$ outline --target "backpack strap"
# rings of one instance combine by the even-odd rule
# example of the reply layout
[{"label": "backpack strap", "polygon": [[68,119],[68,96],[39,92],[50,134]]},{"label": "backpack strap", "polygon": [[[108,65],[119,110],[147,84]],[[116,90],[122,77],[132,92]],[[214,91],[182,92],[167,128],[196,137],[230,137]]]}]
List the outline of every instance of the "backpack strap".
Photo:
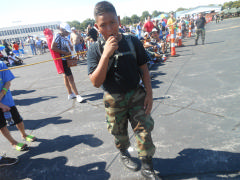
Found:
[{"label": "backpack strap", "polygon": [[[133,55],[136,62],[137,62],[137,58],[135,49],[134,45],[132,41],[131,35],[125,35],[123,36],[127,42],[128,45],[130,49],[130,51],[121,53],[117,50],[115,55],[110,58],[109,61],[108,65],[107,72],[109,71],[114,61],[115,61],[114,66],[115,67],[117,67],[118,58],[121,56],[132,54]],[[102,56],[103,51],[105,42],[102,38],[98,38],[97,43],[97,50],[100,56]]]},{"label": "backpack strap", "polygon": [[135,48],[131,38],[131,35],[124,35],[125,39],[127,42],[130,49],[132,55],[134,56],[135,60],[137,60],[137,58]]},{"label": "backpack strap", "polygon": [[[131,35],[124,35],[125,38],[127,42],[130,49],[130,52],[134,57],[137,64],[137,57],[135,47],[133,43],[133,41],[131,37]],[[143,74],[141,68],[137,66],[138,68],[138,72],[142,80]]]}]

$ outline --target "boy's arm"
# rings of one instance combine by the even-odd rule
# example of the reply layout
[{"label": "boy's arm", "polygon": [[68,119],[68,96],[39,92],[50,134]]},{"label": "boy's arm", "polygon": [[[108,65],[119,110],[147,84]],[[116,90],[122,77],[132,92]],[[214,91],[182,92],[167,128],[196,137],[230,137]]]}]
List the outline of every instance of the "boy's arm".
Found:
[{"label": "boy's arm", "polygon": [[[6,93],[5,94],[6,90],[8,91],[10,87],[11,83],[10,81],[9,81],[5,83],[3,87],[4,89],[1,90],[0,95],[0,101],[1,101],[3,97],[4,97]],[[5,91],[5,92],[4,93],[4,91]]]},{"label": "boy's arm", "polygon": [[153,101],[152,90],[150,77],[148,69],[147,64],[145,64],[141,66],[140,67],[143,73],[142,79],[145,87],[146,93],[145,101],[144,102],[144,106],[145,112],[146,114],[150,114],[151,113]]},{"label": "boy's arm", "polygon": [[108,66],[109,58],[113,55],[114,51],[118,49],[118,42],[116,37],[112,36],[111,37],[110,36],[106,42],[104,50],[102,55],[96,68],[93,72],[94,73],[89,74],[89,77],[93,85],[98,88],[102,85],[106,78],[107,70]]},{"label": "boy's arm", "polygon": [[10,107],[1,103],[0,104],[0,110],[1,108],[3,112],[5,112],[10,111]]}]

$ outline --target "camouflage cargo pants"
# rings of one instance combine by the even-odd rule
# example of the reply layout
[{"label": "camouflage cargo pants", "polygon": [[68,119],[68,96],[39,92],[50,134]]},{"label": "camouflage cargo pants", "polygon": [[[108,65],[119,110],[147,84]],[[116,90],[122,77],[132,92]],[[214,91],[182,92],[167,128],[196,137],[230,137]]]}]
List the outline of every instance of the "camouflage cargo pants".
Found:
[{"label": "camouflage cargo pants", "polygon": [[201,28],[200,29],[196,29],[196,34],[195,39],[197,42],[201,33],[202,42],[203,41],[205,40],[205,29]]},{"label": "camouflage cargo pants", "polygon": [[105,92],[103,100],[104,100],[106,115],[107,126],[108,130],[115,138],[115,144],[118,149],[127,149],[130,145],[128,133],[128,119],[136,136],[137,143],[137,147],[138,155],[140,159],[144,156],[153,156],[155,152],[155,147],[152,141],[151,134],[151,130],[152,132],[154,126],[154,122],[151,116],[145,114],[144,105],[145,94],[145,90],[141,87],[140,87],[125,94],[110,94]]}]

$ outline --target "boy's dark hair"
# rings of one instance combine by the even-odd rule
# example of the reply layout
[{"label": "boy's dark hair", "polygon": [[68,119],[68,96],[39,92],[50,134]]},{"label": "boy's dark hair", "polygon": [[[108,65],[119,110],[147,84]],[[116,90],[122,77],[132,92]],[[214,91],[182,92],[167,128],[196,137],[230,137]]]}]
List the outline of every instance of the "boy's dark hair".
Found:
[{"label": "boy's dark hair", "polygon": [[110,2],[106,1],[100,1],[102,2],[98,2],[95,6],[94,11],[94,16],[95,20],[96,20],[98,16],[103,15],[105,13],[115,13],[113,14],[117,15],[115,8]]}]

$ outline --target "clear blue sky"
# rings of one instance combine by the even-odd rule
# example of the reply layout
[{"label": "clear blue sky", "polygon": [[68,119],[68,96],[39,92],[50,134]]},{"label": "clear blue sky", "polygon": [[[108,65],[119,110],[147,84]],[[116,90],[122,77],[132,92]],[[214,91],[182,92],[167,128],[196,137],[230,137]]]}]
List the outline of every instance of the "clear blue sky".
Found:
[{"label": "clear blue sky", "polygon": [[[37,23],[41,22],[62,21],[62,22],[67,21],[77,20],[81,22],[88,18],[93,18],[93,9],[95,5],[100,0],[36,0],[6,0],[1,3],[1,13],[2,15],[0,27],[6,27],[12,24],[13,21],[21,21],[25,23]],[[163,1],[155,0],[108,0],[114,5],[116,9],[118,14],[122,17],[127,16],[131,17],[134,13],[141,17],[142,11],[149,11],[151,14],[154,10],[167,12],[174,11],[179,7],[188,8],[195,7],[201,5],[218,4],[222,4],[230,0],[203,0],[199,1],[185,0],[167,0]],[[17,23],[14,24],[17,25]]]}]

